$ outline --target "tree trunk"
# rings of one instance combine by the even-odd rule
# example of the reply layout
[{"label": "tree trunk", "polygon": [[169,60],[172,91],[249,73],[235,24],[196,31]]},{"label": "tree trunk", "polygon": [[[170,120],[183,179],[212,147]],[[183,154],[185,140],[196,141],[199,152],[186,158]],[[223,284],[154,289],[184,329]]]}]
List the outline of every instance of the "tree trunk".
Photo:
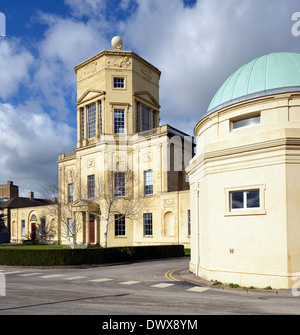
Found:
[{"label": "tree trunk", "polygon": [[105,223],[104,239],[104,248],[107,248],[107,239],[108,225],[108,218],[106,218]]}]

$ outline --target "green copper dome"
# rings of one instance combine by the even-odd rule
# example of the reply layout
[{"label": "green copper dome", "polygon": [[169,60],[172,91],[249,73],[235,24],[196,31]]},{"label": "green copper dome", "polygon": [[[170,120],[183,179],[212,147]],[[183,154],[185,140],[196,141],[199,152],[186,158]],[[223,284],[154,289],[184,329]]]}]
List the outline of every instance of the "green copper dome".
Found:
[{"label": "green copper dome", "polygon": [[285,92],[296,91],[300,91],[300,54],[284,52],[273,53],[257,58],[241,67],[228,78],[216,93],[209,106],[208,113],[210,113],[221,108],[237,102],[246,100],[260,96]]}]

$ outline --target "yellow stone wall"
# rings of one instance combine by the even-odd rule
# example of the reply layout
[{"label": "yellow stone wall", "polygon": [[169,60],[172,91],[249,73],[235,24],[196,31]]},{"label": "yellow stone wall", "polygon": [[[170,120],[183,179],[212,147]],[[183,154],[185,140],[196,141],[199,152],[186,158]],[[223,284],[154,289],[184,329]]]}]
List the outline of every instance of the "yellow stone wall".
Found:
[{"label": "yellow stone wall", "polygon": [[[293,274],[300,271],[300,228],[299,224],[300,210],[300,185],[299,181],[300,169],[299,150],[300,146],[300,93],[286,93],[246,101],[221,109],[203,118],[195,128],[197,143],[197,153],[187,170],[190,178],[190,189],[192,224],[191,258],[190,267],[191,271],[210,280],[218,280],[225,283],[236,283],[242,286],[285,288],[291,287],[294,283],[292,279]],[[235,211],[230,209],[230,191],[260,189],[260,209],[246,209]],[[239,117],[256,115],[261,114],[261,121],[260,125],[231,130],[231,121]]]},{"label": "yellow stone wall", "polygon": [[[143,213],[153,213],[153,236],[144,236],[143,217],[139,220],[126,219],[126,236],[115,236],[114,223],[109,226],[108,233],[108,246],[130,245],[183,244],[188,247],[190,238],[188,231],[189,186],[183,163],[192,158],[192,146],[191,137],[168,125],[159,126],[159,81],[161,72],[141,57],[131,51],[105,50],[75,67],[77,79],[77,148],[72,152],[58,155],[60,202],[67,202],[67,184],[72,183],[80,185],[78,193],[74,189],[74,202],[84,199],[83,194],[87,187],[87,176],[94,175],[96,183],[101,178],[109,171],[133,171],[135,181],[134,190],[134,198],[143,193],[144,187],[144,171],[153,169],[153,195],[146,196],[147,207],[143,208]],[[87,139],[86,109],[88,105],[101,101],[102,109],[102,133],[100,129],[98,120],[96,126],[97,130],[95,138]],[[77,243],[89,243],[89,211],[82,210],[77,219],[81,220],[83,229],[78,235]],[[125,134],[114,134],[114,109],[125,109]],[[97,217],[95,225],[95,243],[103,244],[104,234],[104,221]],[[150,109],[150,129],[142,132],[142,117],[141,108],[142,104]],[[113,77],[125,78],[125,88],[113,88]],[[136,121],[137,103],[139,104],[140,113],[138,134]],[[84,138],[82,138],[82,109],[85,113]],[[153,113],[156,113],[155,125],[153,121]],[[185,145],[184,158],[182,152]]]}]

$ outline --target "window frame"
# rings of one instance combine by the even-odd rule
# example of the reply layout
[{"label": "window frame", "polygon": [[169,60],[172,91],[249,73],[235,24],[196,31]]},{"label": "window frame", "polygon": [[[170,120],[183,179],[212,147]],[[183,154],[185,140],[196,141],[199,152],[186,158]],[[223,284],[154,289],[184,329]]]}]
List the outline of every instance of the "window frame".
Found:
[{"label": "window frame", "polygon": [[21,220],[21,236],[24,237],[26,236],[26,224],[25,220]]},{"label": "window frame", "polygon": [[[246,115],[248,116],[243,116],[231,119],[230,122],[230,127],[231,131],[236,131],[236,130],[249,128],[257,126],[261,124],[261,114],[259,113],[254,113],[256,114]],[[245,125],[242,125],[238,126],[238,124],[244,121],[248,121],[246,120],[250,121],[250,123]],[[253,120],[258,120],[256,119],[260,120],[257,122],[251,122],[250,120],[255,121]]]},{"label": "window frame", "polygon": [[144,213],[143,218],[144,238],[145,237],[153,237],[153,214],[151,213]]},{"label": "window frame", "polygon": [[[113,89],[124,89],[126,88],[125,77],[121,76],[114,76],[113,79]],[[119,81],[121,82],[118,82]]]},{"label": "window frame", "polygon": [[126,216],[122,214],[115,214],[114,218],[115,218],[114,222],[115,226],[115,237],[126,237]]},{"label": "window frame", "polygon": [[41,237],[46,237],[46,219],[45,217],[41,217],[40,219],[41,225]]},{"label": "window frame", "polygon": [[[258,189],[253,189],[251,190],[232,191],[228,194],[230,194],[230,209],[231,211],[242,210],[255,210],[260,209],[260,190]],[[259,199],[259,206],[253,207],[249,207],[248,204],[248,196],[249,192],[253,192],[256,191],[258,192]],[[243,199],[242,203],[243,207],[233,207],[234,204],[233,195],[237,193],[241,193],[243,198]]]},{"label": "window frame", "polygon": [[[118,197],[125,197],[126,195],[126,176],[125,172],[115,172],[114,175],[114,194]],[[120,179],[122,183],[122,185],[120,185],[120,184]],[[121,193],[117,194],[117,192],[118,191]],[[119,177],[123,176],[122,177],[122,178]]]},{"label": "window frame", "polygon": [[74,232],[73,229],[73,222],[72,218],[69,218],[68,216],[67,220],[68,236],[68,237],[72,237]]},{"label": "window frame", "polygon": [[[266,214],[265,203],[265,192],[266,188],[265,184],[257,184],[255,185],[251,185],[239,187],[234,187],[226,188],[224,189],[225,199],[225,211],[224,216],[228,216],[251,215],[264,215]],[[255,191],[253,190],[258,190],[259,192],[259,198],[260,206],[258,207],[247,207],[243,206],[243,208],[232,208],[232,196],[231,194],[235,192],[243,192]],[[243,194],[243,202],[244,200],[244,193]]]},{"label": "window frame", "polygon": [[87,179],[88,189],[88,194],[87,194],[89,199],[91,199],[95,198],[95,176],[94,174],[92,175],[88,175]]},{"label": "window frame", "polygon": [[[144,196],[153,195],[153,170],[151,169],[144,171]],[[151,173],[150,177],[148,174],[150,174]],[[151,181],[151,185],[150,183]]]},{"label": "window frame", "polygon": [[95,137],[96,135],[96,124],[97,112],[97,108],[96,103],[93,103],[87,106],[87,135],[88,139],[91,139]]},{"label": "window frame", "polygon": [[142,103],[141,114],[141,124],[142,122],[141,129],[142,127],[141,131],[143,132],[151,129],[151,108],[143,104]]},{"label": "window frame", "polygon": [[68,204],[72,204],[74,199],[73,196],[73,190],[74,192],[73,186],[74,188],[73,183],[69,183],[68,186]]},{"label": "window frame", "polygon": [[188,208],[187,213],[188,229],[188,237],[192,236],[191,235],[191,210],[189,209]]},{"label": "window frame", "polygon": [[[114,108],[114,134],[125,134],[125,109]],[[118,113],[122,113],[124,115],[121,117],[116,117],[117,112]],[[123,125],[123,127],[120,126]],[[122,129],[122,131],[119,130]]]}]

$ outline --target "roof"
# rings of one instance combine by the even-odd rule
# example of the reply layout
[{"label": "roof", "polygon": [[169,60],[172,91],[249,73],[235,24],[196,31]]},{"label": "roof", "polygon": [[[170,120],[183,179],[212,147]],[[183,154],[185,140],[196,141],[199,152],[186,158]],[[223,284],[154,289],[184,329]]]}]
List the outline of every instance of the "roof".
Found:
[{"label": "roof", "polygon": [[32,207],[49,205],[54,204],[54,202],[50,200],[46,199],[40,199],[32,198],[34,199],[23,197],[15,197],[1,204],[0,205],[0,209],[11,208],[19,208]]},{"label": "roof", "polygon": [[234,103],[250,99],[260,96],[286,92],[300,91],[300,54],[288,52],[280,52],[278,53],[271,53],[255,59],[241,67],[230,76],[219,89],[213,98],[208,108],[208,113],[210,113],[224,107]]}]

